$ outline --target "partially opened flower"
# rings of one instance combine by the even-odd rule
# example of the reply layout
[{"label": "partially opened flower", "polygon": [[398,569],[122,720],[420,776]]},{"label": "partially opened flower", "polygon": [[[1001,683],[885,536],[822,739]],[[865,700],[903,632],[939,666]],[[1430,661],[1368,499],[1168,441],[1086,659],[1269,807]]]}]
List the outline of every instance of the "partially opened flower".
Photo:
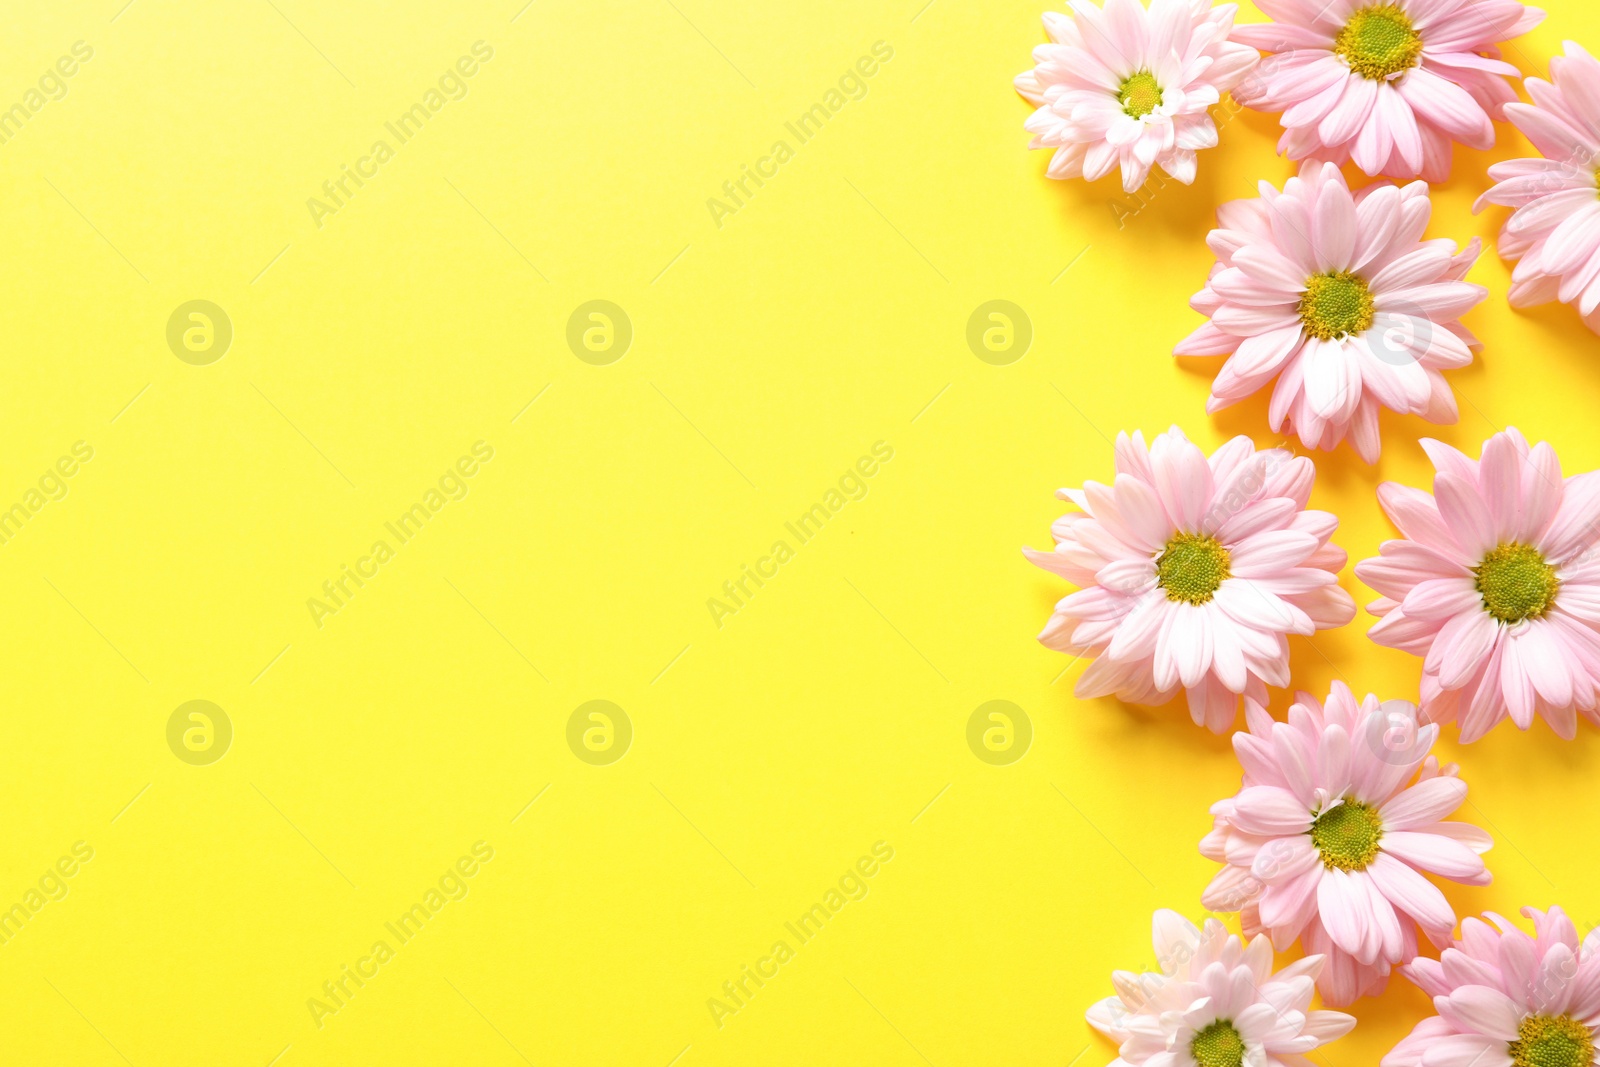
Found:
[{"label": "partially opened flower", "polygon": [[1433,494],[1388,482],[1379,488],[1379,502],[1405,538],[1382,543],[1379,556],[1357,564],[1356,575],[1382,595],[1368,609],[1382,619],[1369,632],[1375,642],[1423,657],[1422,712],[1431,722],[1459,722],[1462,742],[1474,741],[1508,716],[1523,730],[1541,715],[1563,739],[1575,736],[1577,711],[1600,724],[1600,553],[1600,471],[1564,478],[1557,455],[1546,442],[1531,447],[1513,427],[1488,439],[1478,462],[1440,441],[1422,441],[1436,469]]},{"label": "partially opened flower", "polygon": [[1489,924],[1472,917],[1463,920],[1461,938],[1436,961],[1420,957],[1401,970],[1434,999],[1437,1015],[1423,1020],[1380,1062],[1382,1067],[1590,1067],[1595,1061],[1600,1032],[1600,937],[1592,933],[1581,942],[1574,924],[1558,906],[1547,912],[1525,907],[1521,913],[1534,921],[1536,936],[1529,935],[1498,914],[1486,913]]},{"label": "partially opened flower", "polygon": [[1260,8],[1276,21],[1237,27],[1233,39],[1272,53],[1234,94],[1242,104],[1257,110],[1280,113],[1284,132],[1278,148],[1292,159],[1353,160],[1366,174],[1444,182],[1450,171],[1452,141],[1477,149],[1489,149],[1496,141],[1492,122],[1516,96],[1506,79],[1519,76],[1519,70],[1499,58],[1498,43],[1533,29],[1545,14],[1516,0],[1257,0]]},{"label": "partially opened flower", "polygon": [[1515,209],[1501,233],[1499,248],[1502,257],[1517,260],[1509,300],[1514,307],[1529,307],[1557,300],[1576,306],[1590,329],[1600,332],[1600,191],[1597,187],[1596,166],[1600,161],[1600,64],[1578,44],[1566,42],[1565,56],[1551,59],[1551,81],[1529,78],[1525,84],[1535,104],[1510,103],[1505,114],[1530,140],[1545,158],[1512,160],[1491,165],[1488,174],[1498,183],[1479,199],[1475,212],[1489,204],[1506,205]]},{"label": "partially opened flower", "polygon": [[1344,625],[1354,617],[1353,599],[1336,582],[1346,554],[1328,541],[1338,524],[1335,515],[1306,508],[1316,471],[1310,460],[1279,449],[1257,451],[1248,437],[1236,437],[1208,458],[1174,426],[1147,448],[1141,433],[1117,436],[1114,484],[1086,483],[1082,490],[1064,489],[1057,494],[1083,509],[1054,523],[1055,551],[1024,550],[1031,561],[1083,587],[1060,601],[1039,639],[1047,646],[1078,657],[1096,657],[1077,683],[1077,695],[1088,698],[1110,695],[1138,704],[1160,704],[1184,690],[1192,719],[1221,734],[1233,724],[1242,692],[1265,700],[1265,685],[1288,685],[1288,636]]},{"label": "partially opened flower", "polygon": [[1274,973],[1272,946],[1260,935],[1247,944],[1212,918],[1200,929],[1175,912],[1163,909],[1153,915],[1154,947],[1160,971],[1141,973],[1118,971],[1112,975],[1117,994],[1096,1004],[1086,1013],[1090,1024],[1119,1043],[1120,1058],[1111,1067],[1303,1067],[1305,1054],[1351,1031],[1357,1020],[1337,1011],[1310,1010],[1315,978],[1323,963],[1319,956],[1306,957]]},{"label": "partially opened flower", "polygon": [[1348,438],[1365,461],[1375,462],[1380,454],[1379,406],[1439,423],[1455,422],[1458,408],[1441,371],[1469,364],[1480,343],[1458,319],[1487,296],[1487,290],[1463,280],[1482,248],[1475,237],[1462,252],[1451,239],[1421,240],[1432,213],[1427,186],[1417,181],[1400,189],[1384,182],[1352,193],[1337,166],[1307,162],[1280,192],[1262,181],[1260,198],[1225,203],[1208,241],[1219,260],[1190,306],[1210,318],[1174,350],[1179,356],[1229,356],[1214,380],[1207,410],[1215,413],[1273,384],[1269,418],[1272,430],[1294,432],[1308,448],[1331,449]]},{"label": "partially opened flower", "polygon": [[1382,704],[1371,694],[1359,705],[1346,685],[1336,681],[1326,704],[1300,692],[1284,723],[1275,721],[1259,706],[1247,702],[1248,731],[1234,734],[1234,749],[1245,772],[1239,793],[1212,806],[1215,828],[1201,843],[1201,853],[1226,865],[1201,897],[1208,909],[1241,911],[1246,932],[1265,931],[1280,952],[1300,939],[1308,951],[1326,954],[1330,962],[1317,983],[1325,1001],[1337,1007],[1382,990],[1391,968],[1416,956],[1418,928],[1436,944],[1448,944],[1456,917],[1444,895],[1423,873],[1472,885],[1487,885],[1491,877],[1479,855],[1492,845],[1489,836],[1471,824],[1444,821],[1463,804],[1468,789],[1453,765],[1442,767],[1429,753],[1440,727],[1418,724],[1414,706],[1397,700]]},{"label": "partially opened flower", "polygon": [[1195,180],[1197,151],[1217,144],[1217,129],[1208,111],[1254,67],[1259,57],[1254,49],[1228,41],[1237,5],[1230,3],[1212,7],[1210,0],[1150,0],[1148,9],[1138,0],[1106,0],[1103,9],[1086,0],[1068,0],[1072,16],[1046,12],[1043,18],[1051,43],[1035,47],[1036,67],[1014,79],[1017,90],[1038,108],[1024,126],[1035,135],[1030,147],[1056,149],[1047,172],[1050,177],[1097,179],[1120,167],[1124,189],[1130,193],[1143,186],[1153,165],[1185,185]]}]

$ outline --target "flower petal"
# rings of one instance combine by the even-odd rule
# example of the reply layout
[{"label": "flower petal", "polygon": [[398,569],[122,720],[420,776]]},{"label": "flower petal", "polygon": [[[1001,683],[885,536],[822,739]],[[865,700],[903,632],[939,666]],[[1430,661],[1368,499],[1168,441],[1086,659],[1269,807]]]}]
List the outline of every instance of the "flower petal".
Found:
[{"label": "flower petal", "polygon": [[1458,809],[1464,801],[1467,793],[1467,784],[1459,778],[1443,776],[1422,781],[1398,794],[1383,804],[1379,810],[1386,834],[1393,831],[1402,831],[1440,821]]}]

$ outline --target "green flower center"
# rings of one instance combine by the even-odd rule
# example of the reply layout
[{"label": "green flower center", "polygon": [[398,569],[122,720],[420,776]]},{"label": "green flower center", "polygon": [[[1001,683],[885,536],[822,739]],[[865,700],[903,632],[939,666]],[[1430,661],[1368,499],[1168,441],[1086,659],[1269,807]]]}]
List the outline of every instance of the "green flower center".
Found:
[{"label": "green flower center", "polygon": [[1560,584],[1554,567],[1548,564],[1537,549],[1519,542],[1509,542],[1492,549],[1474,570],[1477,590],[1481,593],[1485,610],[1500,622],[1513,623],[1542,616],[1552,604]]},{"label": "green flower center", "polygon": [[1335,38],[1334,51],[1344,57],[1351,70],[1371,80],[1382,80],[1416,65],[1423,48],[1422,39],[1403,10],[1393,3],[1381,3],[1356,11]]},{"label": "green flower center", "polygon": [[1153,74],[1147,71],[1140,71],[1131,75],[1122,83],[1118,95],[1118,99],[1125,113],[1132,118],[1139,119],[1152,112],[1160,105],[1162,98],[1162,91]]},{"label": "green flower center", "polygon": [[1222,582],[1230,576],[1231,557],[1226,548],[1214,538],[1203,534],[1180,533],[1170,540],[1156,562],[1158,584],[1165,592],[1168,599],[1198,605],[1210,601]]},{"label": "green flower center", "polygon": [[1520,1022],[1518,1040],[1509,1043],[1507,1050],[1516,1067],[1589,1067],[1595,1052],[1593,1037],[1588,1028],[1570,1016],[1532,1015]]},{"label": "green flower center", "polygon": [[1325,868],[1349,871],[1365,870],[1377,856],[1383,831],[1381,817],[1375,808],[1346,797],[1342,803],[1321,813],[1313,822],[1310,832],[1312,842],[1321,855]]},{"label": "green flower center", "polygon": [[1363,332],[1372,326],[1375,315],[1374,302],[1367,282],[1352,272],[1338,271],[1313,276],[1307,279],[1305,291],[1299,303],[1299,314],[1306,331],[1312,336],[1325,341]]},{"label": "green flower center", "polygon": [[1242,1037],[1230,1021],[1218,1020],[1197,1032],[1191,1043],[1190,1054],[1200,1067],[1241,1067],[1245,1049]]}]

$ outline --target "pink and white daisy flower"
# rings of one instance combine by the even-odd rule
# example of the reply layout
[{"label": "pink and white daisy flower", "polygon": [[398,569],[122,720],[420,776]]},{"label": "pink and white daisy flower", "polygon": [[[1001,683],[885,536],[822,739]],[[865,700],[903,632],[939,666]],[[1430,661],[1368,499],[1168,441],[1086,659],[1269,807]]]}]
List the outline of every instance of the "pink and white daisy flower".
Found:
[{"label": "pink and white daisy flower", "polygon": [[1276,381],[1268,414],[1272,430],[1294,432],[1307,448],[1332,449],[1348,438],[1367,463],[1380,455],[1379,406],[1439,423],[1455,422],[1458,408],[1441,371],[1468,365],[1480,343],[1458,319],[1487,296],[1486,288],[1463,281],[1482,245],[1475,237],[1462,252],[1451,239],[1421,240],[1432,213],[1427,186],[1418,181],[1401,188],[1382,182],[1352,193],[1336,165],[1311,162],[1281,192],[1262,181],[1260,198],[1224,203],[1207,241],[1219,259],[1191,306],[1210,319],[1175,348],[1176,356],[1229,356],[1213,383],[1208,413],[1229,407]]},{"label": "pink and white daisy flower", "polygon": [[1069,0],[1072,17],[1048,11],[1042,18],[1051,43],[1034,48],[1035,68],[1016,77],[1016,89],[1038,108],[1024,126],[1035,135],[1030,147],[1056,149],[1047,171],[1048,177],[1099,179],[1120,165],[1124,189],[1131,193],[1143,186],[1153,165],[1185,185],[1195,180],[1197,150],[1215,146],[1218,132],[1208,111],[1254,67],[1260,58],[1253,48],[1229,42],[1237,4],[1212,6],[1210,0],[1150,0],[1148,9],[1138,0],[1105,0],[1103,9],[1086,0]]},{"label": "pink and white daisy flower", "polygon": [[1153,915],[1153,938],[1159,971],[1140,973],[1117,971],[1112,975],[1117,994],[1096,1004],[1086,1013],[1089,1024],[1119,1043],[1120,1056],[1110,1067],[1308,1067],[1305,1054],[1351,1031],[1357,1020],[1338,1011],[1310,1010],[1315,980],[1323,961],[1317,956],[1306,957],[1274,973],[1272,945],[1261,935],[1246,943],[1212,918],[1200,929],[1177,913],[1163,909]]},{"label": "pink and white daisy flower", "polygon": [[1401,971],[1433,998],[1437,1015],[1423,1020],[1380,1063],[1382,1067],[1592,1067],[1600,1035],[1600,934],[1592,932],[1581,941],[1572,920],[1557,906],[1546,912],[1524,907],[1521,914],[1533,920],[1537,936],[1530,936],[1502,916],[1486,913],[1491,925],[1472,917],[1463,920],[1461,938],[1436,961],[1419,957]]},{"label": "pink and white daisy flower", "polygon": [[1504,258],[1517,260],[1509,300],[1514,307],[1529,307],[1557,300],[1576,306],[1590,329],[1600,333],[1600,193],[1597,189],[1596,168],[1600,161],[1600,64],[1578,44],[1566,42],[1565,55],[1551,60],[1551,82],[1530,77],[1525,84],[1535,104],[1508,104],[1505,113],[1545,157],[1541,159],[1519,159],[1493,164],[1487,173],[1498,183],[1477,201],[1475,212],[1492,203],[1515,208],[1501,233],[1499,251]]},{"label": "pink and white daisy flower", "polygon": [[1477,149],[1491,148],[1496,138],[1492,123],[1516,97],[1506,79],[1520,76],[1517,68],[1501,60],[1496,44],[1532,30],[1545,14],[1516,0],[1258,0],[1258,5],[1274,22],[1237,27],[1233,39],[1272,53],[1234,94],[1241,103],[1256,110],[1280,113],[1284,132],[1278,149],[1292,159],[1352,160],[1367,174],[1442,183],[1450,173],[1452,141]]},{"label": "pink and white daisy flower", "polygon": [[1487,834],[1470,824],[1443,821],[1464,802],[1467,790],[1454,765],[1442,767],[1429,752],[1439,733],[1438,725],[1419,725],[1414,705],[1369,696],[1359,705],[1346,685],[1335,682],[1326,705],[1301,692],[1284,722],[1276,722],[1261,706],[1247,701],[1248,731],[1234,734],[1234,749],[1245,772],[1239,793],[1212,806],[1215,828],[1201,843],[1202,854],[1225,864],[1201,898],[1209,909],[1242,911],[1246,934],[1264,930],[1280,952],[1300,939],[1308,950],[1329,956],[1317,986],[1326,1002],[1337,1007],[1383,989],[1391,968],[1416,956],[1418,928],[1436,944],[1448,944],[1456,917],[1444,895],[1422,872],[1469,885],[1487,885],[1491,877],[1479,855],[1492,845]]},{"label": "pink and white daisy flower", "polygon": [[1039,640],[1049,647],[1079,657],[1096,657],[1077,683],[1078,697],[1114,696],[1136,704],[1161,704],[1183,689],[1194,722],[1225,733],[1235,720],[1239,693],[1265,699],[1265,685],[1286,686],[1289,681],[1287,636],[1340,626],[1354,618],[1354,600],[1336,583],[1347,554],[1328,542],[1339,521],[1330,513],[1306,509],[1316,472],[1310,460],[1279,449],[1257,451],[1248,437],[1235,437],[1208,458],[1174,426],[1147,448],[1141,433],[1117,436],[1114,484],[1086,483],[1082,490],[1062,489],[1057,494],[1082,509],[1054,523],[1055,551],[1023,550],[1032,562],[1084,588],[1060,601]]},{"label": "pink and white daisy flower", "polygon": [[1432,494],[1390,482],[1379,487],[1380,504],[1405,537],[1381,544],[1379,556],[1357,564],[1356,576],[1381,594],[1368,608],[1381,619],[1368,634],[1376,643],[1425,657],[1421,684],[1422,712],[1430,722],[1459,722],[1462,742],[1476,741],[1507,716],[1525,731],[1539,714],[1563,739],[1575,736],[1577,711],[1600,725],[1600,552],[1600,471],[1563,477],[1558,457],[1546,442],[1531,447],[1513,427],[1488,439],[1479,462],[1438,441],[1421,442],[1437,470]]}]

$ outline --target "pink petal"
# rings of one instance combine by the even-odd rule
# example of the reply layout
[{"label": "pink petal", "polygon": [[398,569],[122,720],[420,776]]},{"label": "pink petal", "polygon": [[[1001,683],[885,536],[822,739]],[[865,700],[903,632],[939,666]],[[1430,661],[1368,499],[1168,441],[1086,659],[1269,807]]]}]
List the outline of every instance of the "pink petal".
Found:
[{"label": "pink petal", "polygon": [[1381,849],[1414,866],[1455,881],[1472,882],[1480,878],[1486,869],[1483,859],[1473,850],[1459,841],[1438,834],[1403,831],[1385,832],[1381,840]]},{"label": "pink petal", "polygon": [[1420,67],[1409,71],[1399,84],[1399,92],[1422,117],[1443,129],[1453,139],[1464,142],[1477,142],[1474,147],[1487,148],[1488,144],[1482,143],[1484,137],[1493,138],[1493,129],[1488,116],[1468,92],[1453,82]]},{"label": "pink petal", "polygon": [[1408,616],[1421,619],[1430,619],[1441,622],[1467,612],[1482,614],[1483,599],[1473,579],[1464,577],[1452,577],[1427,580],[1416,585],[1403,599],[1402,606]]},{"label": "pink petal", "polygon": [[1521,501],[1522,471],[1523,458],[1510,437],[1503,434],[1496,434],[1485,443],[1479,469],[1479,487],[1489,510],[1495,541],[1502,542],[1515,536],[1517,515]]},{"label": "pink petal", "polygon": [[1528,543],[1536,543],[1559,508],[1563,495],[1563,479],[1559,460],[1553,448],[1547,442],[1541,442],[1533,447],[1527,460],[1528,468],[1522,481],[1523,496],[1516,535],[1518,539]]},{"label": "pink petal", "polygon": [[1392,482],[1386,482],[1379,485],[1378,493],[1380,504],[1391,519],[1409,539],[1420,542],[1457,563],[1466,564],[1477,562],[1462,552],[1442,519],[1433,497],[1424,491]]},{"label": "pink petal", "polygon": [[1200,931],[1194,924],[1178,913],[1169,909],[1158,909],[1152,916],[1152,939],[1157,961],[1168,975],[1173,973],[1174,961],[1192,958],[1198,944]]},{"label": "pink petal", "polygon": [[1353,269],[1360,271],[1368,266],[1383,251],[1399,217],[1402,195],[1399,189],[1392,185],[1377,186],[1357,204],[1358,234],[1357,246],[1353,259]]},{"label": "pink petal", "polygon": [[1546,158],[1554,160],[1586,160],[1592,157],[1593,147],[1584,135],[1550,112],[1523,103],[1512,103],[1505,106],[1505,114],[1535,145]]},{"label": "pink petal", "polygon": [[1312,240],[1322,258],[1325,269],[1346,270],[1351,264],[1356,244],[1356,216],[1354,202],[1347,190],[1340,185],[1330,185],[1323,189],[1315,210]]},{"label": "pink petal", "polygon": [[1536,709],[1536,691],[1532,678],[1523,661],[1523,647],[1519,642],[1508,640],[1501,642],[1500,668],[1501,672],[1500,689],[1510,716],[1519,729],[1526,730],[1531,727]]},{"label": "pink petal", "polygon": [[1435,478],[1435,498],[1445,523],[1456,541],[1469,557],[1480,558],[1496,545],[1492,520],[1475,484],[1467,482],[1459,476],[1449,472],[1442,472]]},{"label": "pink petal", "polygon": [[1568,478],[1564,484],[1563,498],[1555,516],[1538,544],[1550,562],[1563,563],[1580,551],[1592,546],[1600,535],[1600,471],[1591,471]]},{"label": "pink petal", "polygon": [[1336,868],[1324,872],[1318,886],[1318,911],[1320,919],[1334,943],[1346,951],[1356,955],[1361,954],[1363,942],[1368,938],[1370,921],[1365,912],[1363,892],[1351,885],[1352,875]]},{"label": "pink petal", "polygon": [[1164,433],[1150,449],[1155,488],[1173,525],[1181,530],[1197,531],[1212,489],[1212,475],[1203,455],[1197,447],[1187,441]]},{"label": "pink petal", "polygon": [[1382,804],[1379,811],[1386,832],[1402,831],[1440,821],[1458,809],[1465,800],[1468,785],[1460,779],[1452,777],[1438,777],[1419,782]]},{"label": "pink petal", "polygon": [[1234,824],[1241,830],[1248,833],[1271,837],[1301,834],[1309,831],[1313,818],[1310,812],[1286,790],[1269,786],[1250,786],[1240,791],[1235,800]]},{"label": "pink petal", "polygon": [[1275,931],[1282,930],[1291,935],[1297,936],[1314,914],[1317,906],[1318,888],[1325,872],[1319,863],[1300,875],[1283,883],[1266,887],[1259,900],[1259,912],[1262,923]]},{"label": "pink petal", "polygon": [[1345,84],[1345,91],[1332,111],[1319,125],[1317,133],[1325,145],[1341,145],[1355,137],[1371,114],[1376,102],[1378,87],[1377,83],[1364,77],[1351,77]]},{"label": "pink petal", "polygon": [[1320,546],[1317,539],[1311,535],[1292,530],[1275,530],[1254,535],[1231,547],[1232,573],[1241,577],[1269,577],[1300,564]]},{"label": "pink petal", "polygon": [[1305,290],[1307,276],[1275,249],[1266,245],[1248,245],[1238,250],[1234,257],[1234,265],[1245,271],[1259,282],[1281,292],[1296,296]]},{"label": "pink petal", "polygon": [[1459,318],[1487,298],[1487,291],[1484,287],[1464,282],[1445,281],[1377,294],[1374,299],[1374,306],[1380,311],[1393,311],[1430,318],[1440,322]]},{"label": "pink petal", "polygon": [[1600,958],[1586,952],[1569,991],[1569,1001],[1568,1010],[1579,1020],[1592,1027],[1600,1013]]},{"label": "pink petal", "polygon": [[1466,612],[1445,624],[1428,654],[1425,665],[1437,673],[1441,685],[1446,689],[1456,689],[1466,684],[1482,666],[1484,658],[1492,654],[1503,629],[1487,612],[1475,610]]},{"label": "pink petal", "polygon": [[1309,635],[1315,632],[1315,626],[1306,612],[1273,592],[1248,579],[1230,578],[1224,581],[1217,591],[1213,602],[1230,618],[1242,626],[1264,633],[1297,633]]},{"label": "pink petal", "polygon": [[1415,920],[1426,929],[1437,931],[1449,931],[1455,925],[1455,914],[1441,891],[1406,864],[1387,854],[1381,852],[1366,870],[1376,886],[1390,902]]},{"label": "pink petal", "polygon": [[1422,1067],[1512,1067],[1513,1060],[1506,1050],[1506,1042],[1476,1034],[1458,1034],[1437,1039],[1429,1043],[1422,1056]]},{"label": "pink petal", "polygon": [[1537,1009],[1548,1014],[1565,1014],[1569,1005],[1573,982],[1578,972],[1578,959],[1569,944],[1557,943],[1549,946],[1538,967],[1534,985]]},{"label": "pink petal", "polygon": [[1553,628],[1540,620],[1534,620],[1524,629],[1508,636],[1508,640],[1516,645],[1520,661],[1534,687],[1545,701],[1556,708],[1566,706],[1573,700],[1574,680],[1568,666],[1571,654]]},{"label": "pink petal", "polygon": [[1435,998],[1435,1005],[1440,1015],[1453,1023],[1462,1031],[1478,1034],[1504,1042],[1516,1041],[1522,1013],[1506,994],[1488,986],[1464,986],[1445,997]]}]

